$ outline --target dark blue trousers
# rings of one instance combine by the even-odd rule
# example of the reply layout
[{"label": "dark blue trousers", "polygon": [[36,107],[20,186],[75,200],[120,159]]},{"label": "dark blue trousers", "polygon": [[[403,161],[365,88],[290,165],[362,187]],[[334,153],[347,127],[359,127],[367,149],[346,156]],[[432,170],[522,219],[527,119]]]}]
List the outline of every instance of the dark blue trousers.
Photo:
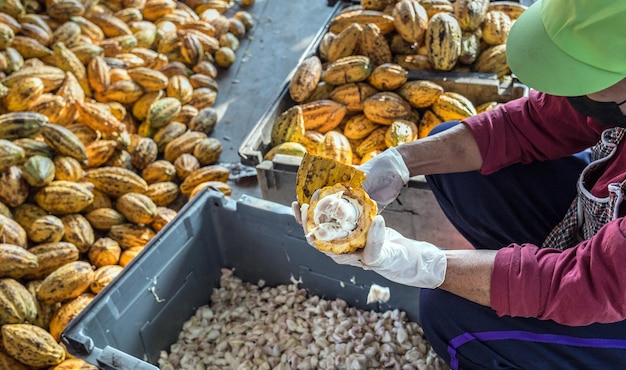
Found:
[{"label": "dark blue trousers", "polygon": [[[439,355],[455,369],[626,369],[626,321],[612,324],[596,324],[583,327],[569,327],[551,321],[525,318],[498,317],[491,308],[479,305],[442,290],[422,289],[420,296],[420,322],[430,343]],[[514,165],[487,176],[474,172],[427,176],[427,180],[444,213],[463,236],[478,249],[498,249],[513,242],[541,244],[544,238],[561,219],[575,197],[578,176],[589,160],[589,152],[584,152],[571,157],[525,165]],[[448,122],[437,127],[431,134],[447,129],[458,122]]]}]

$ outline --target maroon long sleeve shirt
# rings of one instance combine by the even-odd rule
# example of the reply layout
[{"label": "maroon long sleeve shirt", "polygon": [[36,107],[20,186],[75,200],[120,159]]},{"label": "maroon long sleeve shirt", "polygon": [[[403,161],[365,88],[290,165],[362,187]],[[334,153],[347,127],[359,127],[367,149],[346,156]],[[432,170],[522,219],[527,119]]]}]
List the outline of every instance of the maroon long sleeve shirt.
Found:
[{"label": "maroon long sleeve shirt", "polygon": [[[498,251],[496,256],[491,285],[491,305],[499,315],[503,315],[549,319],[566,325],[577,326],[598,322],[605,323],[620,321],[626,319],[626,270],[622,267],[626,258],[626,222],[620,213],[621,218],[608,223],[592,238],[564,251],[545,249],[529,244],[512,244]],[[533,161],[552,159],[570,155],[595,145],[599,141],[602,131],[607,127],[574,111],[565,98],[548,95],[531,90],[529,96],[508,103],[500,109],[467,119],[463,122],[471,129],[481,151],[483,163],[480,173],[488,174],[513,163],[528,163]],[[604,172],[591,189],[592,194],[599,197],[608,197],[608,183],[623,181],[626,176],[626,151],[622,142]]]}]

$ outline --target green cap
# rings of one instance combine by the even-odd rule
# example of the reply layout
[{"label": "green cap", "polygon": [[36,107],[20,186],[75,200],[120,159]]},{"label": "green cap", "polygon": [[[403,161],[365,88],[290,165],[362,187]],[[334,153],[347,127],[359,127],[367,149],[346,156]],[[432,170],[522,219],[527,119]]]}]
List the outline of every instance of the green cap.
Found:
[{"label": "green cap", "polygon": [[567,96],[578,96],[594,93],[615,84],[626,77],[626,1],[620,0],[539,0],[526,9],[513,25],[507,40],[507,60],[512,71],[520,81],[533,89],[554,95]]}]

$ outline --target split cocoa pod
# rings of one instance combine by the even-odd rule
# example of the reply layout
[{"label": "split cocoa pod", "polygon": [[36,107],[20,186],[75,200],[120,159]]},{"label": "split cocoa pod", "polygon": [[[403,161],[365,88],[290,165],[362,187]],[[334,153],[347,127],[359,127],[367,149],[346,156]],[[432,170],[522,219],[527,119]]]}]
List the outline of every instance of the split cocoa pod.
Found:
[{"label": "split cocoa pod", "polygon": [[[365,246],[369,229],[373,218],[378,214],[378,206],[361,187],[365,179],[365,173],[352,166],[327,158],[309,154],[305,154],[296,176],[296,186],[297,198],[300,205],[309,204],[306,221],[303,226],[305,233],[313,238],[315,247],[322,251],[338,254],[351,253]],[[313,199],[312,195],[319,189],[319,195]]]}]

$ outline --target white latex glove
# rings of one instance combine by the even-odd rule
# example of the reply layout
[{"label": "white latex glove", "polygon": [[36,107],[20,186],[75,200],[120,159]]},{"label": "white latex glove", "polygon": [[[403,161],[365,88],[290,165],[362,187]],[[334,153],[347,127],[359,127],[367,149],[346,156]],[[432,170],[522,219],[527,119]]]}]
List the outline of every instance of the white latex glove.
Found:
[{"label": "white latex glove", "polygon": [[[369,231],[366,244],[364,248],[348,254],[338,254],[322,252],[339,264],[346,264],[372,270],[391,281],[406,285],[424,288],[437,288],[444,282],[447,264],[447,260],[443,251],[431,243],[412,240],[404,237],[396,231],[386,227],[384,219],[380,214],[373,218]],[[297,222],[302,225],[306,223],[309,204],[300,207],[297,202],[292,202],[292,210]],[[312,237],[307,237],[307,242],[315,248]],[[311,199],[316,199],[317,191]]]},{"label": "white latex glove", "polygon": [[378,155],[366,162],[357,168],[366,173],[366,178],[362,187],[373,200],[377,202],[380,211],[397,198],[402,188],[409,180],[409,171],[401,155],[395,147],[390,147]]}]

